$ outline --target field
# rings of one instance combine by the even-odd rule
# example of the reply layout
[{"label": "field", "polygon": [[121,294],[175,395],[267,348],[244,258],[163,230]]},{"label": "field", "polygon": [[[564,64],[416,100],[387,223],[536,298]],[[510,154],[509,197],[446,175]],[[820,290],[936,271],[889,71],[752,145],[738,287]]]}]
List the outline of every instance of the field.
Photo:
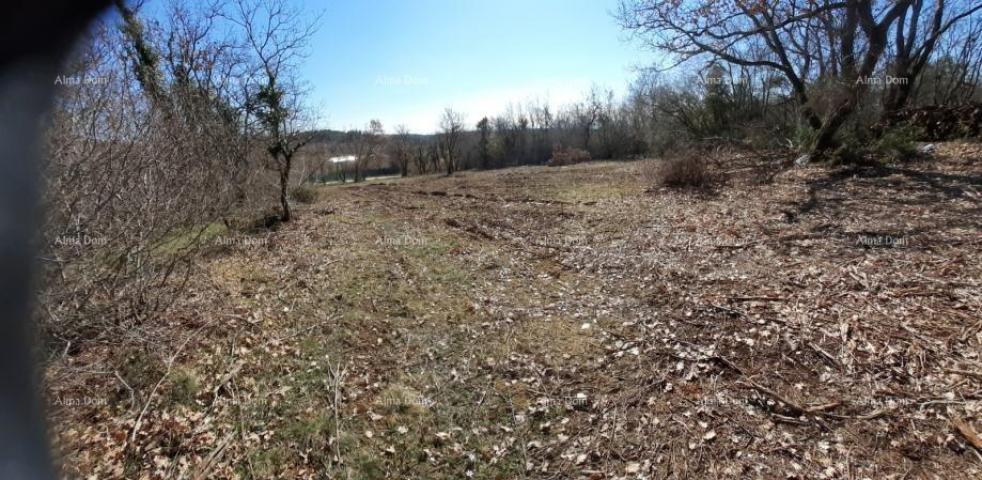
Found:
[{"label": "field", "polygon": [[646,161],[517,168],[319,187],[316,202],[297,207],[297,220],[272,231],[224,237],[199,266],[183,297],[166,315],[113,344],[88,345],[48,360],[46,387],[60,460],[70,478],[464,478],[487,479],[534,478],[982,478],[979,432],[982,424],[982,147],[948,142],[931,158],[890,168],[809,166],[784,169],[749,154],[735,154],[718,164],[726,182],[706,192],[655,188]]}]

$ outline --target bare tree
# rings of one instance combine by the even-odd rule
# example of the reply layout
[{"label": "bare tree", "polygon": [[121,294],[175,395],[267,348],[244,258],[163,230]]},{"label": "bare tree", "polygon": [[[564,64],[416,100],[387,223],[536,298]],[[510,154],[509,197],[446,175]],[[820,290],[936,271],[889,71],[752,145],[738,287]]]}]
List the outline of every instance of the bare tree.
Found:
[{"label": "bare tree", "polygon": [[427,152],[428,158],[430,162],[431,168],[433,172],[440,172],[441,154],[441,141],[438,139],[432,141],[428,142],[427,147]]},{"label": "bare tree", "polygon": [[935,50],[935,59],[928,63],[915,85],[911,95],[918,105],[929,104],[960,104],[981,100],[978,95],[982,86],[982,18],[973,18],[968,24],[958,29],[957,34],[943,36]]},{"label": "bare tree", "polygon": [[353,182],[359,182],[364,180],[364,171],[371,162],[377,158],[384,145],[384,129],[381,122],[377,119],[371,119],[363,130],[356,130],[349,132],[349,139],[354,157],[354,167]]},{"label": "bare tree", "polygon": [[405,125],[399,125],[396,129],[396,134],[391,143],[391,153],[393,158],[396,162],[402,177],[408,176],[409,165],[413,154],[409,131]]},{"label": "bare tree", "polygon": [[352,161],[332,161],[331,163],[333,168],[334,174],[338,181],[343,184],[347,182],[349,170],[350,170]]},{"label": "bare tree", "polygon": [[446,165],[447,175],[452,175],[458,168],[460,144],[464,125],[464,121],[461,114],[448,107],[444,111],[440,121],[440,136],[439,143]]},{"label": "bare tree", "polygon": [[[796,0],[719,2],[714,0],[695,0],[664,3],[656,0],[622,0],[618,16],[622,25],[638,34],[650,47],[673,54],[679,62],[705,55],[734,65],[769,69],[783,76],[809,125],[815,130],[814,152],[823,153],[833,146],[835,133],[857,107],[870,82],[865,81],[874,73],[888,44],[887,34],[898,24],[914,0],[890,0],[870,1]],[[819,108],[811,99],[814,86],[825,88],[825,109]]]},{"label": "bare tree", "polygon": [[307,45],[315,30],[315,22],[308,21],[301,11],[290,7],[286,0],[235,0],[231,13],[227,17],[242,30],[244,39],[242,48],[252,61],[252,70],[249,74],[248,89],[249,94],[248,103],[250,113],[255,116],[264,141],[270,162],[278,174],[281,211],[280,221],[288,222],[292,218],[288,198],[289,180],[295,154],[311,140],[309,119],[302,103],[303,92],[296,77],[297,63],[305,57]]},{"label": "bare tree", "polygon": [[596,125],[600,111],[600,101],[598,97],[597,89],[595,87],[590,90],[588,97],[584,102],[573,105],[573,114],[578,127],[581,133],[582,143],[582,149],[590,151],[591,137]]},{"label": "bare tree", "polygon": [[483,169],[489,169],[491,157],[490,150],[490,141],[491,127],[488,118],[485,116],[475,125],[480,133],[480,136],[478,144],[480,168]]},{"label": "bare tree", "polygon": [[[982,10],[982,3],[960,2],[914,0],[904,5],[891,43],[890,70],[894,77],[886,86],[884,101],[884,114],[887,115],[901,108],[907,104],[917,80],[929,63],[941,37],[957,28],[959,22],[971,17]],[[973,42],[972,34],[978,34],[977,27],[957,32],[963,42]],[[929,15],[924,14],[927,7],[932,7]]]},{"label": "bare tree", "polygon": [[415,143],[414,147],[414,162],[418,173],[425,174],[428,169],[428,155],[426,142],[417,140]]}]

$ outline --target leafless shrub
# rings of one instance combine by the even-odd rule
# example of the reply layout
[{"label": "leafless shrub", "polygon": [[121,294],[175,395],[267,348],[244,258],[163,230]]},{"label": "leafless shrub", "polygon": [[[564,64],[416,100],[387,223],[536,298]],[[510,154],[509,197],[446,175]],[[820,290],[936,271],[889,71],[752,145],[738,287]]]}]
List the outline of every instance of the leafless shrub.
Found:
[{"label": "leafless shrub", "polygon": [[314,202],[317,197],[317,192],[312,186],[303,185],[292,188],[290,192],[290,196],[292,200],[298,203],[309,204]]},{"label": "leafless shrub", "polygon": [[[194,258],[245,208],[253,209],[275,186],[275,179],[261,168],[263,152],[249,136],[242,92],[236,85],[242,62],[229,41],[210,34],[215,11],[191,12],[177,4],[167,24],[120,30],[116,24],[98,25],[85,40],[63,76],[72,80],[61,84],[47,132],[45,220],[42,236],[43,285],[39,295],[40,324],[48,339],[60,338],[70,342],[98,338],[114,338],[167,307],[181,292],[194,267]],[[139,26],[137,16],[130,12],[122,17],[131,26]]]},{"label": "leafless shrub", "polygon": [[579,163],[587,162],[591,160],[591,156],[589,152],[585,150],[576,148],[566,148],[556,144],[553,149],[552,156],[547,164],[550,166],[558,166],[571,165]]},{"label": "leafless shrub", "polygon": [[658,159],[646,160],[642,165],[642,176],[650,184],[673,188],[693,188],[697,189],[706,188],[715,183],[716,178],[711,171],[708,162],[703,155],[691,150],[683,151],[664,159]]},{"label": "leafless shrub", "polygon": [[174,274],[182,262],[174,257],[165,260],[152,252],[165,238],[188,224],[181,194],[191,189],[194,180],[183,183],[165,168],[174,157],[176,142],[169,141],[177,132],[168,128],[163,118],[154,116],[132,84],[128,71],[110,68],[114,51],[92,48],[80,66],[84,68],[82,75],[98,75],[99,83],[81,83],[64,88],[53,116],[49,137],[49,156],[45,171],[48,182],[47,215],[43,238],[46,288],[42,293],[41,304],[52,321],[44,323],[67,335],[88,327],[95,321],[131,317],[135,311],[153,310],[163,297],[144,295],[155,290],[151,287]]}]

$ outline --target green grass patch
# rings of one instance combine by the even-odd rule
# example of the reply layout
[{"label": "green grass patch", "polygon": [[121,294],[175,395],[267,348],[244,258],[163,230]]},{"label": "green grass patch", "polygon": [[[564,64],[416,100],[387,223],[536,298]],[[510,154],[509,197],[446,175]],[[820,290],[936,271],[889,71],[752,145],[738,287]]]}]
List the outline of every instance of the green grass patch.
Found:
[{"label": "green grass patch", "polygon": [[166,393],[167,402],[171,405],[177,404],[186,405],[192,405],[196,396],[201,388],[197,377],[191,370],[178,369],[171,372],[169,379],[170,381]]},{"label": "green grass patch", "polygon": [[163,258],[181,254],[183,252],[202,246],[209,246],[214,244],[217,238],[228,233],[228,228],[221,222],[213,222],[209,224],[182,229],[171,234],[151,249],[151,252],[154,257]]}]

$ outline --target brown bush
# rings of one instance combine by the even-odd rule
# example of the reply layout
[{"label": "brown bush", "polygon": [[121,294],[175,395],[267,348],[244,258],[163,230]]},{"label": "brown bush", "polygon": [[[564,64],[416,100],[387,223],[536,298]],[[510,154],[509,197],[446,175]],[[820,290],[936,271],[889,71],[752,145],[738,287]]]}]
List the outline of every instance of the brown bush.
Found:
[{"label": "brown bush", "polygon": [[290,196],[293,201],[304,204],[310,204],[315,202],[317,198],[317,192],[315,188],[307,185],[301,185],[293,188],[290,192]]},{"label": "brown bush", "polygon": [[571,165],[590,161],[592,159],[590,153],[586,150],[575,148],[566,148],[559,145],[555,145],[552,152],[552,156],[548,162],[548,166],[556,166]]},{"label": "brown bush", "polygon": [[646,180],[657,185],[674,188],[705,188],[714,183],[715,177],[711,172],[705,157],[695,152],[684,152],[671,156],[666,159],[648,160],[643,170]]}]

